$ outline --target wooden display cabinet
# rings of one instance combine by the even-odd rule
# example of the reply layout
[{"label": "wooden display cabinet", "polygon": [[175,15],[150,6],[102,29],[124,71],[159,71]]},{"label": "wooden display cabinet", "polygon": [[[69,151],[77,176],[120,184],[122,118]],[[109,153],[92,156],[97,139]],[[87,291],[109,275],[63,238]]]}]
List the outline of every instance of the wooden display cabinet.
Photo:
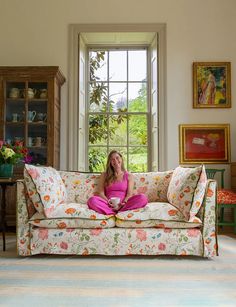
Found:
[{"label": "wooden display cabinet", "polygon": [[[58,169],[60,165],[60,91],[61,87],[65,81],[64,77],[57,66],[40,66],[18,67],[6,67],[0,67],[0,140],[4,140],[12,144],[16,141],[22,141],[27,148],[32,158],[32,164],[39,165],[46,165],[54,167]],[[23,174],[23,164],[19,165],[14,168],[14,176],[20,178]],[[7,216],[9,210],[7,205]],[[16,193],[10,193],[9,196]],[[15,214],[15,205],[14,207],[14,216]]]}]

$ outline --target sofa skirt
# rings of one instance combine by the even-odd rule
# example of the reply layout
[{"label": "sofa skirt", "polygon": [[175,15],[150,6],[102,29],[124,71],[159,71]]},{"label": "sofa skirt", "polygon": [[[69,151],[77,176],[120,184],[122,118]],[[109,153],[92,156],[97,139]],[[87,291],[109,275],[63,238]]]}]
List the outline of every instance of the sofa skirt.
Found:
[{"label": "sofa skirt", "polygon": [[117,227],[106,229],[96,228],[98,229],[52,229],[32,227],[30,231],[30,251],[31,255],[40,254],[84,255],[105,255],[109,256],[130,255],[186,255],[203,256],[203,243],[202,234],[199,228],[187,229],[161,229],[159,228],[127,229]]}]

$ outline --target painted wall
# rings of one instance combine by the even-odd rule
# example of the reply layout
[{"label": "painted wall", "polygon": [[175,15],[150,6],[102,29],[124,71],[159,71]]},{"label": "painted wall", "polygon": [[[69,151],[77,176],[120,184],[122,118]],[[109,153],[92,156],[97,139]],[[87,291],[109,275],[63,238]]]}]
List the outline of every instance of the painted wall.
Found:
[{"label": "painted wall", "polygon": [[[236,108],[235,104],[236,90],[235,84],[236,60],[236,42],[235,38],[236,20],[236,0],[230,0],[148,0],[144,1],[130,0],[93,0],[89,1],[79,0],[0,0],[0,65],[59,65],[67,80],[62,90],[62,119],[61,130],[62,134],[61,151],[61,168],[66,169],[67,149],[67,136],[68,59],[68,24],[89,23],[167,23],[167,78],[166,82],[167,88],[167,168],[172,168],[178,166],[178,124],[183,123],[231,123],[231,145],[232,161],[236,161]],[[230,61],[232,72],[232,109],[225,109],[202,110],[192,108],[192,61]]]}]

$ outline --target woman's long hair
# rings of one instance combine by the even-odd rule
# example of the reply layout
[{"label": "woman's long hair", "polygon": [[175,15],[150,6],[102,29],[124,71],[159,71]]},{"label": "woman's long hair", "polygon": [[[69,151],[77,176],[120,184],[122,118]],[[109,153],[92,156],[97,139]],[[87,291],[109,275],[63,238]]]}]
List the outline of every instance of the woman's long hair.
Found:
[{"label": "woman's long hair", "polygon": [[107,160],[106,168],[105,173],[106,174],[105,179],[105,185],[107,186],[113,182],[116,181],[117,177],[116,176],[115,171],[112,165],[111,164],[111,157],[114,153],[118,154],[121,158],[122,159],[121,168],[122,171],[125,171],[124,163],[122,154],[119,152],[115,150],[112,150],[109,154]]}]

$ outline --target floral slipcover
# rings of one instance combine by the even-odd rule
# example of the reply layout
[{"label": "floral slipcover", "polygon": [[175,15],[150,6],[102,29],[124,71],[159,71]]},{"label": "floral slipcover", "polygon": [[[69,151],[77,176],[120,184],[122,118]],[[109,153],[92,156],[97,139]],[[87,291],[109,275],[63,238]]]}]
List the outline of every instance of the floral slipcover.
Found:
[{"label": "floral slipcover", "polygon": [[168,188],[167,195],[168,201],[182,212],[186,221],[187,221],[196,215],[201,206],[204,195],[205,188],[207,180],[204,166],[200,166],[195,168],[187,168],[179,166],[175,169],[173,174]]},{"label": "floral slipcover", "polygon": [[[36,189],[37,193],[31,194],[32,188],[32,181],[29,188],[31,188],[28,192],[35,207],[40,213],[45,212],[46,217],[50,217],[52,212],[56,207],[58,205],[66,201],[67,199],[67,195],[65,186],[58,171],[51,167],[39,167],[32,165],[26,164],[25,167],[26,170],[24,174],[27,176],[27,172],[31,178]],[[41,201],[40,205],[39,205],[38,201]],[[43,212],[42,211],[42,205],[43,207]]]},{"label": "floral slipcover", "polygon": [[[27,208],[27,193],[23,181],[17,181],[17,241],[18,255],[27,256],[40,253],[57,254],[96,255],[100,254],[105,255],[160,255],[164,254],[179,255],[192,255],[210,257],[217,255],[216,216],[216,184],[215,180],[209,180],[205,189],[205,197],[196,216],[188,221],[184,221],[182,212],[175,208],[170,204],[165,203],[167,195],[163,193],[158,202],[149,203],[146,209],[121,212],[115,216],[104,216],[86,210],[85,200],[93,193],[96,186],[98,175],[84,174],[73,172],[60,172],[61,176],[66,187],[67,197],[67,202],[61,204],[57,207],[53,217],[44,219],[44,215],[36,212],[29,220]],[[161,177],[163,191],[167,192],[170,178],[167,172],[160,172],[155,174],[156,178]],[[153,182],[148,173],[146,174],[136,175],[136,187],[145,187],[142,182]],[[81,196],[81,205],[76,201]],[[150,195],[155,195],[155,191],[150,191]],[[158,195],[162,194],[161,190]]]}]

